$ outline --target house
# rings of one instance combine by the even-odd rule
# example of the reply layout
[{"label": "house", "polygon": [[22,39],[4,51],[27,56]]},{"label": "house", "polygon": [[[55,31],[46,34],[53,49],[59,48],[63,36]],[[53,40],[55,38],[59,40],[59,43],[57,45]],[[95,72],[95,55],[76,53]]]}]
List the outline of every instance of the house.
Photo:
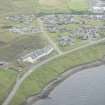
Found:
[{"label": "house", "polygon": [[58,41],[58,42],[60,46],[72,45],[74,43],[74,39],[69,35],[67,36],[59,36]]},{"label": "house", "polygon": [[5,18],[7,19],[14,22],[18,22],[18,24],[13,24],[13,26],[12,27],[8,27],[8,31],[11,32],[21,34],[35,33],[37,33],[41,32],[39,27],[37,25],[37,27],[32,24],[32,21],[36,18],[35,15],[18,15],[14,16],[10,16]]},{"label": "house", "polygon": [[82,28],[78,29],[78,33],[77,37],[78,37],[83,40],[93,40],[99,38],[101,36],[97,33],[97,29],[92,27],[80,27]]},{"label": "house", "polygon": [[94,6],[93,8],[92,6],[92,11],[95,13],[101,13],[105,12],[105,7],[100,7]]},{"label": "house", "polygon": [[41,49],[36,50],[28,54],[23,57],[21,57],[23,61],[24,62],[28,62],[33,63],[38,60],[45,56],[49,55],[54,49],[54,48],[50,46],[46,46],[48,47],[45,47]]},{"label": "house", "polygon": [[62,25],[76,23],[78,23],[78,21],[74,18],[75,16],[68,14],[59,14],[55,15],[49,15],[41,17],[42,22],[43,20],[44,25],[47,29],[48,32],[55,33],[60,31],[60,33],[63,29],[63,33],[65,31],[66,33],[67,30],[62,27]]},{"label": "house", "polygon": [[96,0],[96,2],[94,6],[92,7],[92,11],[95,13],[101,13],[105,12],[105,1],[103,0]]}]

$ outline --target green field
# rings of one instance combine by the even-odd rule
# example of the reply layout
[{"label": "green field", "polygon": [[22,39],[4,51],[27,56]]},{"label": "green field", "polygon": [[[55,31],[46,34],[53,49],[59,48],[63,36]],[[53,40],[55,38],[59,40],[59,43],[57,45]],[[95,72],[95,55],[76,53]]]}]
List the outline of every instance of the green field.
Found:
[{"label": "green field", "polygon": [[68,4],[70,9],[74,11],[87,11],[89,8],[89,2],[91,1],[87,0],[89,1],[85,0],[68,0]]},{"label": "green field", "polygon": [[52,0],[46,1],[48,0],[8,0],[4,1],[0,0],[0,14],[2,15],[22,13],[32,13],[45,12],[43,13],[48,12],[61,12],[68,11],[66,12],[73,10],[80,11],[84,11],[88,10],[89,6],[88,0],[53,0],[53,3]]},{"label": "green field", "polygon": [[21,105],[22,101],[23,103],[27,97],[38,93],[51,81],[57,77],[62,73],[67,70],[69,70],[69,69],[78,65],[94,61],[98,59],[104,58],[103,57],[105,54],[105,45],[104,43],[100,43],[102,44],[95,45],[91,47],[85,48],[81,50],[65,55],[55,59],[42,66],[36,70],[24,81],[16,95],[13,99],[12,103],[9,105]]},{"label": "green field", "polygon": [[61,1],[57,0],[52,0],[54,1],[50,0],[48,1],[46,0],[37,0],[39,1],[38,4],[37,8],[38,6],[38,11],[44,13],[42,12],[47,12],[51,13],[51,12],[55,13],[58,12],[56,13],[60,12],[64,12],[79,11],[87,11],[89,8],[89,2],[91,1],[85,0],[59,0]]},{"label": "green field", "polygon": [[20,13],[25,13],[23,14],[29,13],[33,13],[34,11],[34,14],[36,10],[35,10],[37,7],[37,0],[8,0],[4,1],[0,0],[0,16],[4,15],[15,14],[19,13],[18,14]]},{"label": "green field", "polygon": [[0,105],[4,99],[8,94],[12,87],[15,82],[16,78],[16,74],[18,74],[16,72],[12,70],[8,70],[0,69]]},{"label": "green field", "polygon": [[47,42],[43,37],[43,35],[42,37],[40,33],[38,34],[31,35],[19,37],[11,42],[9,43],[10,44],[4,47],[0,48],[0,59],[2,59],[8,61],[12,61],[17,59],[25,54],[29,53],[29,52],[34,50],[40,48],[44,47],[47,43]]}]

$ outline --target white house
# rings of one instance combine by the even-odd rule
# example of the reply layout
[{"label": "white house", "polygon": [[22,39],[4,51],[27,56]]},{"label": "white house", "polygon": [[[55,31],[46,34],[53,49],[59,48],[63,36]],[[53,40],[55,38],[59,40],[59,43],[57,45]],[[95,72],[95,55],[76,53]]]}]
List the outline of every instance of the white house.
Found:
[{"label": "white house", "polygon": [[101,13],[105,12],[105,7],[100,7],[94,6],[93,8],[92,6],[92,11],[95,13],[99,12],[97,13]]},{"label": "white house", "polygon": [[27,56],[22,57],[23,62],[28,62],[33,63],[41,58],[50,54],[54,49],[54,48],[50,46],[46,46],[48,47],[45,47],[41,49],[39,49],[26,55]]},{"label": "white house", "polygon": [[92,11],[95,13],[101,13],[105,12],[105,1],[103,0],[96,0],[96,2],[94,6],[92,7]]}]

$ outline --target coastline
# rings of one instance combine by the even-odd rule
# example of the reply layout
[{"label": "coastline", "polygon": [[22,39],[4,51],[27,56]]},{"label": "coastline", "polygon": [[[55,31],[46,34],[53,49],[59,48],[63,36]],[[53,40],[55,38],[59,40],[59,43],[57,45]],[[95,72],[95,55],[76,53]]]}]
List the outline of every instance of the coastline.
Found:
[{"label": "coastline", "polygon": [[71,68],[72,69],[66,70],[64,70],[66,71],[60,74],[59,75],[58,77],[51,81],[50,80],[50,84],[49,82],[47,86],[46,85],[44,89],[41,89],[43,90],[39,93],[35,95],[29,96],[26,100],[22,105],[31,105],[36,102],[42,99],[48,98],[49,95],[54,89],[55,88],[62,82],[69,77],[74,74],[83,70],[96,67],[100,66],[105,64],[105,58],[101,59],[99,59],[95,61],[83,64],[79,65],[76,66]]}]

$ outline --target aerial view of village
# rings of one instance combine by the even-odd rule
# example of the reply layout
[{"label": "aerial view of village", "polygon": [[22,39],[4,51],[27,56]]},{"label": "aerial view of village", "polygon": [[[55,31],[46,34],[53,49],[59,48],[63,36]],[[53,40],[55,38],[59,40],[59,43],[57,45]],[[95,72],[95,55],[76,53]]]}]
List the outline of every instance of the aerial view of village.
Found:
[{"label": "aerial view of village", "polygon": [[0,105],[105,105],[105,57],[105,0],[0,0]]}]

